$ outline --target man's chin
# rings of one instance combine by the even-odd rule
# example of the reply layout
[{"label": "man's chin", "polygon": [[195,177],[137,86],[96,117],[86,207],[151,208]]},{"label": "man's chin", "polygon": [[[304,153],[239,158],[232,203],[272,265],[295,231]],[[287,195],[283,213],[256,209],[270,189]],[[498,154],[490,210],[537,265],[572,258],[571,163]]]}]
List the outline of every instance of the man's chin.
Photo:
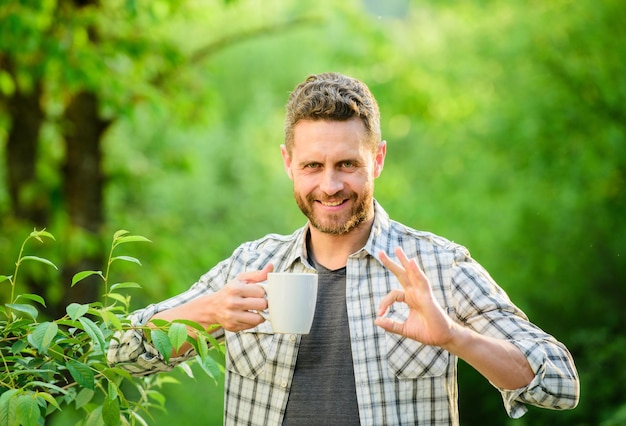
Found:
[{"label": "man's chin", "polygon": [[309,219],[311,226],[317,230],[322,233],[333,235],[340,235],[345,233],[345,225],[341,224],[324,222],[321,222],[312,218]]},{"label": "man's chin", "polygon": [[325,222],[314,220],[309,220],[314,228],[323,233],[330,235],[334,235],[338,236],[347,234],[354,229],[357,225],[354,220],[336,221],[325,221]]}]

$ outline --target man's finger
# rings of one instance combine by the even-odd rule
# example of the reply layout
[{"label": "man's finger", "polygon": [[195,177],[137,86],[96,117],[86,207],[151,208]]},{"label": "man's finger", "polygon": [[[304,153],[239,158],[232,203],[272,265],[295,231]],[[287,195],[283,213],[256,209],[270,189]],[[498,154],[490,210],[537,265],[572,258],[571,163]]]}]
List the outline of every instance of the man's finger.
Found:
[{"label": "man's finger", "polygon": [[258,271],[249,271],[241,273],[237,276],[238,280],[245,283],[256,283],[267,280],[267,274],[274,270],[273,264],[269,263],[262,270]]},{"label": "man's finger", "polygon": [[396,334],[402,334],[404,324],[393,320],[389,318],[384,318],[380,317],[375,320],[375,324],[380,327],[389,332]]},{"label": "man's finger", "polygon": [[400,290],[392,290],[382,299],[380,305],[379,304],[378,316],[383,316],[387,310],[393,303],[398,302],[404,302],[405,298],[405,293]]},{"label": "man's finger", "polygon": [[401,247],[397,247],[395,250],[395,253],[406,273],[407,272],[414,272],[417,270],[419,271],[420,269],[415,259],[409,259],[407,255],[406,255]]},{"label": "man's finger", "polygon": [[379,254],[379,257],[384,266],[392,272],[398,279],[403,288],[407,288],[411,284],[408,277],[405,269],[399,264],[391,259],[385,252],[381,251]]},{"label": "man's finger", "polygon": [[397,247],[395,252],[401,263],[404,269],[410,283],[426,283],[428,282],[427,278],[422,270],[419,266],[415,258],[409,259],[404,252],[401,247]]}]

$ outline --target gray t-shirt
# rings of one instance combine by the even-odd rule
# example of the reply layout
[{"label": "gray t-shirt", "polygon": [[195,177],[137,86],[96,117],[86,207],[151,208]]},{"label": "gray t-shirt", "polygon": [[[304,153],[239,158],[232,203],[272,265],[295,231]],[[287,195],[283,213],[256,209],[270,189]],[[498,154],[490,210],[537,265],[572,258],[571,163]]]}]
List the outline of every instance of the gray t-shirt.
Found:
[{"label": "gray t-shirt", "polygon": [[330,425],[360,425],[359,418],[346,305],[346,268],[331,271],[319,265],[315,265],[318,272],[318,294],[315,315],[310,333],[302,338],[283,424],[300,426],[325,424]]}]

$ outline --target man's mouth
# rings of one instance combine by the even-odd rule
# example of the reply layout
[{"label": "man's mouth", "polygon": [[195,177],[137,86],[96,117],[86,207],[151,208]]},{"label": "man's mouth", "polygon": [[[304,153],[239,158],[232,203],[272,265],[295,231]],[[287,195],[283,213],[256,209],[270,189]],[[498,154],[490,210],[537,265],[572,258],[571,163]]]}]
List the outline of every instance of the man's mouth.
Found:
[{"label": "man's mouth", "polygon": [[344,200],[340,200],[336,201],[318,201],[323,205],[329,207],[335,207],[340,205],[344,203]]}]

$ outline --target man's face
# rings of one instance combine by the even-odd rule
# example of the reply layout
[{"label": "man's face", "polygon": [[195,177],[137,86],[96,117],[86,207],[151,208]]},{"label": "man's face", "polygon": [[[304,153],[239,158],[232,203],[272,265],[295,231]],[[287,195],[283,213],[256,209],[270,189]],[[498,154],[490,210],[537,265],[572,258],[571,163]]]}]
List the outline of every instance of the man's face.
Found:
[{"label": "man's face", "polygon": [[374,181],[381,173],[386,151],[385,143],[380,144],[375,154],[365,142],[366,130],[361,120],[355,118],[347,121],[303,120],[297,123],[294,129],[294,142],[291,155],[282,147],[283,158],[286,170],[294,185],[294,193],[297,204],[309,220],[312,226],[322,232],[335,235],[344,235],[373,217],[373,197]]}]

